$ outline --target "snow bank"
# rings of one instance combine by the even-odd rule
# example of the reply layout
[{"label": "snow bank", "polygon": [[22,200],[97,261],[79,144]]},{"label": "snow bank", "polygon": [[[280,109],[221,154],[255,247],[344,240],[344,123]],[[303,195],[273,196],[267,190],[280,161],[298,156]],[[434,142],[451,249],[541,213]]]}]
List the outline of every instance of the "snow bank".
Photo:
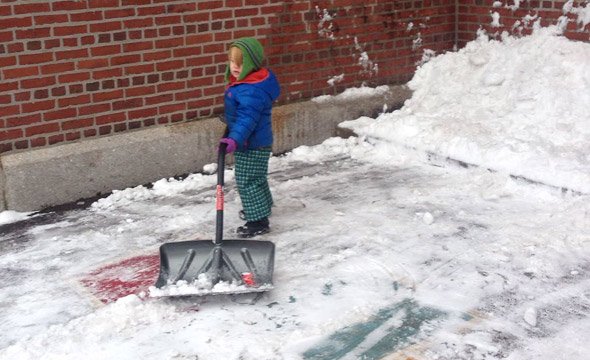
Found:
[{"label": "snow bank", "polygon": [[387,140],[410,147],[555,186],[568,188],[579,192],[590,193],[590,44],[571,41],[559,35],[556,27],[537,29],[533,35],[521,38],[505,37],[501,41],[491,40],[483,34],[460,51],[441,55],[420,67],[409,84],[414,93],[401,110],[388,114],[383,114],[375,121],[365,118],[344,122],[342,126],[353,129],[358,134]]}]

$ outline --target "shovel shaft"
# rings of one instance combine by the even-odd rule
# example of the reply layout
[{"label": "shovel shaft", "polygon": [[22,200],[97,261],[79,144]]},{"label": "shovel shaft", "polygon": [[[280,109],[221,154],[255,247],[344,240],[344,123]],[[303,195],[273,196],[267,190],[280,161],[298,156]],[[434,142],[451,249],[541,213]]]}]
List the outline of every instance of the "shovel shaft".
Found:
[{"label": "shovel shaft", "polygon": [[218,153],[217,179],[216,202],[216,231],[214,243],[217,245],[221,244],[223,240],[223,222],[224,200],[224,180],[225,158],[227,144],[223,143],[220,143]]}]

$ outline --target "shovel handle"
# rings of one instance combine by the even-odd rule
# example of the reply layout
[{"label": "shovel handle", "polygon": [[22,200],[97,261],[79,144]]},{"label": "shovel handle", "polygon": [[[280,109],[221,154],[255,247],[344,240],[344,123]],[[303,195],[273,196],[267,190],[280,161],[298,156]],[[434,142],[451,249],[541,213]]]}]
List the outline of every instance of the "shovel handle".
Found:
[{"label": "shovel handle", "polygon": [[221,244],[223,240],[223,221],[224,199],[224,178],[225,160],[226,150],[227,144],[220,142],[218,151],[217,178],[216,201],[216,232],[215,239],[214,243],[217,245]]}]

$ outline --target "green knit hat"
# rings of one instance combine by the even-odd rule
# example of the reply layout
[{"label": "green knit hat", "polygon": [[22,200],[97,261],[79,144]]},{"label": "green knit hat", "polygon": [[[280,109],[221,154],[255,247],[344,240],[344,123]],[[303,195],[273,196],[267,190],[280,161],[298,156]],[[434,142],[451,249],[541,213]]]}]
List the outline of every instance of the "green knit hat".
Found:
[{"label": "green knit hat", "polygon": [[[232,43],[231,47],[237,47],[242,51],[243,57],[243,64],[242,71],[237,80],[240,81],[244,79],[250,73],[261,68],[264,57],[264,49],[260,42],[254,38],[241,38]],[[225,76],[226,81],[228,81],[230,76],[230,69],[228,63]]]}]

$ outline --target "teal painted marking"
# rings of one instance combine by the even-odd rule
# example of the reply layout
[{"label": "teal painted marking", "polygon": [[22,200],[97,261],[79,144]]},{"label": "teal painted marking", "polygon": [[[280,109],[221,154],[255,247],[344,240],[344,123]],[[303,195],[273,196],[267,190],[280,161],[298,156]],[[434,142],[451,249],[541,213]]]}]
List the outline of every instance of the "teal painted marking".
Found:
[{"label": "teal painted marking", "polygon": [[[446,316],[446,313],[439,310],[427,307],[420,307],[414,300],[406,299],[389,307],[379,310],[377,314],[366,322],[354,324],[336,332],[314,347],[303,353],[303,358],[311,360],[338,360],[356,349],[361,355],[357,358],[365,360],[376,360],[404,346],[412,343],[411,337],[415,336],[423,325],[432,320]],[[381,333],[385,334],[367,349],[359,347],[372,332],[381,327],[401,310],[405,312],[400,319],[401,323],[399,327],[393,326],[383,329]]]}]

